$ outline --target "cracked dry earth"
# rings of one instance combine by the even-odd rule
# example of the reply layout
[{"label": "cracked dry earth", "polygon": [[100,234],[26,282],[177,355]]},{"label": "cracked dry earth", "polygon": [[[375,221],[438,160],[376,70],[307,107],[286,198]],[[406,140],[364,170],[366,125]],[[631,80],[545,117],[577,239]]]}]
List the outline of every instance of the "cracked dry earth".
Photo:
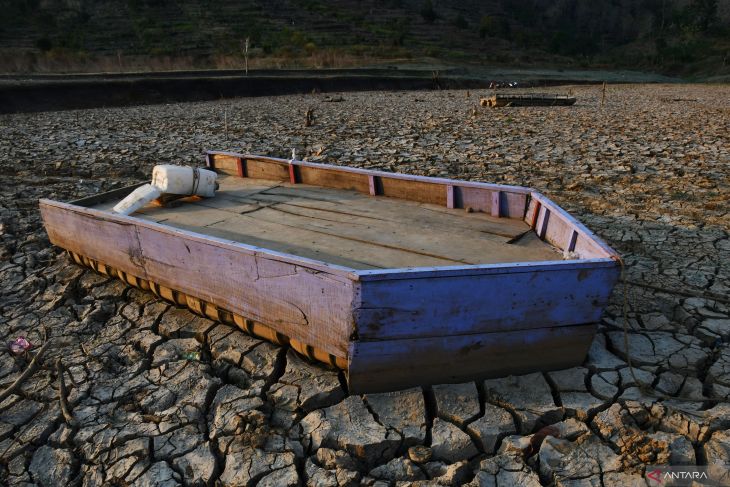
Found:
[{"label": "cracked dry earth", "polygon": [[[644,466],[665,463],[727,466],[730,462],[730,139],[730,86],[609,86],[605,108],[600,108],[600,87],[565,87],[580,99],[573,108],[477,108],[479,93],[466,91],[357,93],[241,99],[215,102],[0,116],[0,331],[4,342],[23,335],[39,347],[45,327],[53,343],[34,375],[0,404],[0,485],[221,485],[236,486],[353,485],[592,486],[645,485]],[[74,265],[64,253],[48,244],[37,209],[38,197],[68,200],[146,179],[154,163],[199,163],[206,147],[287,156],[295,147],[300,158],[395,171],[534,186],[573,213],[626,257],[629,346],[623,345],[622,320],[623,287],[616,288],[584,364],[567,370],[361,396],[347,394],[341,373],[308,363],[294,353],[160,302],[154,297]],[[0,360],[0,390],[21,375],[32,355],[13,357],[4,345]],[[61,357],[74,426],[65,423],[59,404],[56,358]],[[304,113],[314,108],[314,126],[304,128]],[[633,375],[627,366],[629,353],[636,368]]]}]

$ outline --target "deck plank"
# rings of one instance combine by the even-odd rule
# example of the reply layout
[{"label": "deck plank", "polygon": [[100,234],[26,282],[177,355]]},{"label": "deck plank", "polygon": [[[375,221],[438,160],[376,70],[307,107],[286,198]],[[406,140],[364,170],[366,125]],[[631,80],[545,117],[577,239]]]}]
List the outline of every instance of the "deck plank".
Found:
[{"label": "deck plank", "polygon": [[240,241],[257,246],[358,269],[381,268],[400,266],[419,266],[428,261],[437,266],[445,266],[459,264],[455,261],[410,252],[403,249],[385,248],[377,244],[349,239],[326,233],[316,232],[275,222],[270,222],[247,215],[233,216],[225,221],[216,223],[205,228],[205,233],[227,239]]},{"label": "deck plank", "polygon": [[[551,260],[563,258],[561,254],[541,240],[520,238],[530,228],[523,220],[499,218],[483,213],[470,213],[457,209],[449,210],[439,206],[384,197],[374,197],[354,191],[319,187],[285,182],[221,176],[219,190],[213,198],[185,198],[168,207],[148,206],[133,216],[183,229],[357,269],[452,266],[456,265]],[[111,202],[97,205],[98,209],[107,209]]]},{"label": "deck plank", "polygon": [[[381,221],[363,223],[351,221],[322,219],[317,215],[290,212],[282,209],[277,205],[264,208],[251,215],[255,219],[313,231],[320,233],[378,245],[384,248],[397,249],[425,256],[448,260],[453,264],[476,264],[487,260],[491,262],[516,262],[525,260],[550,259],[555,258],[554,252],[538,240],[519,246],[508,245],[504,242],[496,242],[488,238],[469,236],[459,231],[445,232],[431,226],[393,223]],[[529,259],[524,257],[529,253]]]},{"label": "deck plank", "polygon": [[508,238],[512,238],[526,230],[524,222],[518,219],[496,218],[483,212],[468,213],[462,209],[450,209],[444,206],[395,199],[384,197],[372,197],[352,192],[331,190],[323,188],[307,187],[292,187],[288,185],[281,185],[256,195],[256,199],[264,201],[285,201],[289,203],[322,210],[346,210],[356,215],[379,218],[403,223],[414,222],[427,222],[433,225],[441,225],[448,228],[467,228]]},{"label": "deck plank", "polygon": [[459,264],[457,261],[427,256],[402,249],[385,248],[377,244],[345,238],[336,235],[304,229],[274,221],[268,221],[252,217],[258,212],[236,214],[217,209],[202,207],[198,205],[190,205],[189,211],[182,212],[164,208],[137,215],[143,218],[179,228],[260,247],[357,269],[373,269],[391,267],[428,265],[443,266]]}]

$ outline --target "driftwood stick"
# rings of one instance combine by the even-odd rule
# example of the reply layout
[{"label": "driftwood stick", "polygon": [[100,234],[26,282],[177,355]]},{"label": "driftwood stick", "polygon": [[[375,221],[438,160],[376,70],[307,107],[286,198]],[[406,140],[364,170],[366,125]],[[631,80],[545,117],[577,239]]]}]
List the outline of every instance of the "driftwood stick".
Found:
[{"label": "driftwood stick", "polygon": [[314,121],[314,109],[312,108],[308,108],[305,113],[305,121],[304,125],[305,127],[309,127],[313,125]]},{"label": "driftwood stick", "polygon": [[76,427],[77,423],[70,409],[68,402],[68,395],[65,383],[64,374],[64,367],[61,358],[57,358],[56,365],[59,383],[59,400],[61,411],[67,424],[72,427]]},{"label": "driftwood stick", "polygon": [[26,369],[11,385],[0,393],[0,402],[4,401],[9,396],[15,392],[28,378],[32,376],[39,366],[42,357],[51,344],[51,341],[46,341],[42,347],[38,351]]},{"label": "driftwood stick", "polygon": [[227,111],[227,107],[225,107],[224,110],[224,124],[225,140],[228,140],[228,126]]}]

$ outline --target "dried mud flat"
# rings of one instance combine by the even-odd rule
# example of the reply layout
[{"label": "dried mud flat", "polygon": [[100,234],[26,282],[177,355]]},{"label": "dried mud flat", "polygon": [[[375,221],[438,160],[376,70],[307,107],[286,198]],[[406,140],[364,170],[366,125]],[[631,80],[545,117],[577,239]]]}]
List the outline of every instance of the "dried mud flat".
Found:
[{"label": "dried mud flat", "polygon": [[[453,91],[290,96],[201,103],[0,116],[0,330],[4,343],[23,334],[36,346],[43,344],[43,327],[53,342],[36,373],[0,403],[0,484],[15,485],[450,485],[517,486],[546,485],[645,485],[644,467],[655,463],[717,465],[725,475],[730,455],[730,86],[609,86],[605,108],[600,109],[600,87],[565,87],[580,99],[575,107],[494,109],[477,107],[479,92]],[[303,361],[291,352],[168,305],[147,294],[75,266],[65,254],[48,244],[37,209],[37,198],[71,199],[147,178],[154,163],[199,163],[206,147],[287,156],[295,147],[300,158],[396,171],[534,186],[575,214],[625,256],[628,285],[629,351],[636,369],[631,375],[622,329],[623,288],[617,287],[584,365],[568,370],[384,394],[348,395],[337,373]],[[13,357],[4,345],[0,358],[0,391],[12,384],[28,365],[28,357]],[[62,360],[73,424],[66,424],[59,401],[56,357]],[[304,128],[304,113],[314,108],[314,125]]]}]

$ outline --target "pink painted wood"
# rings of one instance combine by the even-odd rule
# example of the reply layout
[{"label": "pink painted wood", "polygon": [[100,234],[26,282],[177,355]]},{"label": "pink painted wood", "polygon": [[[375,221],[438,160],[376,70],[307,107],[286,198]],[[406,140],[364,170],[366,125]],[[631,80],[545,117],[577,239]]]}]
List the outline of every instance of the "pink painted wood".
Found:
[{"label": "pink painted wood", "polygon": [[263,156],[223,151],[207,151],[207,154],[212,155],[219,154],[234,157],[242,157],[246,159],[273,162],[281,164],[292,164],[296,166],[317,168],[339,172],[346,172],[356,174],[370,175],[393,179],[425,182],[435,184],[454,184],[456,181],[460,187],[493,189],[527,195],[533,191],[529,188],[516,186],[487,183],[421,176],[399,173],[392,173],[381,171],[325,164]]},{"label": "pink painted wood", "polygon": [[501,202],[501,191],[493,191],[491,197],[492,195],[491,206],[491,215],[495,217],[501,217],[501,208],[500,210]]},{"label": "pink painted wood", "polygon": [[353,330],[352,306],[356,275],[343,268],[173,228],[139,219],[47,200],[41,200],[41,213],[52,243],[134,275],[189,294],[265,324],[289,336],[339,357],[345,357],[349,338]]},{"label": "pink painted wood", "polygon": [[[323,184],[377,195],[385,180],[391,195],[411,195],[418,191],[436,192],[439,204],[455,207],[468,206],[495,216],[522,219],[542,238],[564,251],[573,260],[370,270],[361,271],[171,227],[138,218],[82,207],[102,202],[103,194],[72,204],[41,200],[41,213],[52,243],[134,275],[181,291],[260,322],[303,343],[349,361],[348,378],[353,392],[375,391],[438,382],[472,380],[479,377],[563,367],[580,363],[594,333],[594,324],[618,275],[617,254],[583,225],[543,195],[528,188],[398,174],[232,153],[210,152],[205,156],[208,166],[215,169],[215,154],[236,158],[237,163],[227,160],[226,170],[245,178],[247,161],[278,165],[275,171],[266,170],[260,173],[297,184],[305,175],[313,182],[321,170]],[[114,190],[106,198],[122,198],[124,191]]]},{"label": "pink painted wood", "polygon": [[368,179],[369,193],[370,195],[374,196],[378,194],[376,176],[372,175],[367,175]]},{"label": "pink painted wood", "polygon": [[[208,165],[214,165],[211,158],[218,154],[250,160],[262,161],[290,166],[290,179],[297,180],[296,175],[291,168],[295,166],[304,168],[309,167],[329,171],[364,175],[367,179],[370,195],[378,194],[379,180],[383,178],[445,185],[448,205],[448,193],[452,194],[453,207],[470,207],[478,211],[488,211],[494,216],[524,219],[541,237],[563,251],[570,245],[573,229],[577,232],[576,242],[571,252],[582,259],[603,258],[617,259],[618,255],[591,231],[543,195],[529,188],[468,181],[458,181],[442,178],[437,178],[338,166],[221,151],[207,151],[206,156]],[[550,216],[542,229],[537,226],[544,221],[538,221],[545,212],[544,208],[548,209]],[[482,191],[486,191],[488,198],[488,204],[484,205]],[[507,208],[507,214],[501,214],[503,208]],[[527,195],[530,200],[527,204]]]}]

